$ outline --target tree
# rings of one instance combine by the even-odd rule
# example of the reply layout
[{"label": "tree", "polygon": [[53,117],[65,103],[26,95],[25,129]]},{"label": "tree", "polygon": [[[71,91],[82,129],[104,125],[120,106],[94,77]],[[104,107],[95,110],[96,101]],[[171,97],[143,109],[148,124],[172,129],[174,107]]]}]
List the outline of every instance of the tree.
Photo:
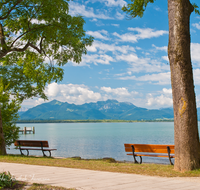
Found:
[{"label": "tree", "polygon": [[[168,56],[170,61],[171,79],[173,100],[174,114],[174,125],[175,155],[175,163],[174,168],[179,171],[183,171],[192,170],[200,167],[200,151],[197,118],[196,101],[195,97],[193,77],[191,60],[190,51],[190,14],[194,11],[199,14],[198,6],[195,4],[192,5],[189,0],[168,0],[168,10],[169,32]],[[142,17],[148,3],[154,3],[155,0],[131,0],[132,3],[128,4],[126,8],[125,5],[122,9],[127,13],[133,18],[137,16]]]},{"label": "tree", "polygon": [[[44,93],[45,85],[54,81],[57,82],[61,81],[64,73],[62,67],[64,65],[69,61],[73,61],[77,63],[81,61],[82,54],[87,54],[87,49],[86,48],[92,44],[93,38],[90,36],[87,37],[83,28],[85,21],[81,16],[73,16],[69,15],[69,0],[2,0],[0,4],[0,77],[3,82],[3,90],[2,95],[6,94],[22,101],[27,98],[38,96],[44,99],[48,99]],[[2,118],[3,112],[2,103],[1,101],[0,118],[0,154],[6,154],[2,125]]]},{"label": "tree", "polygon": [[2,113],[2,120],[5,143],[5,146],[8,147],[16,140],[19,138],[19,127],[17,127],[15,122],[18,118],[18,111],[20,108],[21,100],[17,97],[11,99],[13,100],[10,100],[10,95],[7,90],[4,89],[4,86],[2,80],[0,82],[0,98]]}]

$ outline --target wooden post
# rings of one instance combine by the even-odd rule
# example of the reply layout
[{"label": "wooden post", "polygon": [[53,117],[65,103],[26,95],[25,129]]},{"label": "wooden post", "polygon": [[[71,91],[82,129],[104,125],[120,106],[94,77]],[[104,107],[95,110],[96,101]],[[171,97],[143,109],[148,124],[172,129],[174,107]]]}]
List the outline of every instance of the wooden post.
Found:
[{"label": "wooden post", "polygon": [[26,127],[24,127],[24,134],[26,134]]},{"label": "wooden post", "polygon": [[35,127],[33,125],[32,130],[33,134],[35,134]]}]

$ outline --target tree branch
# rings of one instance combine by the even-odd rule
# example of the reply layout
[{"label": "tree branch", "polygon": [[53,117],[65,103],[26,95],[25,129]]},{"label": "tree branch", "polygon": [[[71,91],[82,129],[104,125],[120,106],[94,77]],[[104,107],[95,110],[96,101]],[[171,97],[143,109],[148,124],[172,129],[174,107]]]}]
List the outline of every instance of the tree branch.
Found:
[{"label": "tree branch", "polygon": [[14,6],[10,9],[6,15],[7,16],[1,17],[0,16],[0,20],[2,20],[6,19],[15,8],[18,4],[22,2],[24,0],[17,0],[16,4],[14,4]]},{"label": "tree branch", "polygon": [[14,40],[10,46],[10,48],[12,48],[15,42],[23,36],[28,33],[35,30],[46,27],[51,26],[51,24],[47,25],[41,27],[30,29],[19,36]]},{"label": "tree branch", "polygon": [[0,41],[1,47],[3,51],[7,49],[8,48],[6,43],[5,40],[4,32],[2,24],[0,22]]}]

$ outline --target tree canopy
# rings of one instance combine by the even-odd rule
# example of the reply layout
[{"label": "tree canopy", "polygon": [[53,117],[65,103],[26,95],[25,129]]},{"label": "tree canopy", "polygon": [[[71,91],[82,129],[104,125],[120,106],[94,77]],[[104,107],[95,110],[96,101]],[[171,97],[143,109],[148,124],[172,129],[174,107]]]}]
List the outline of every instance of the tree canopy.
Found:
[{"label": "tree canopy", "polygon": [[[127,6],[123,6],[122,10],[132,17],[133,18],[137,17],[137,16],[141,18],[142,16],[143,18],[143,15],[149,3],[153,3],[157,0],[128,0],[132,3],[128,3],[128,5]],[[192,5],[193,5],[195,13],[199,14],[200,16],[200,11],[197,9],[199,8],[197,4],[193,3]]]},{"label": "tree canopy", "polygon": [[57,82],[61,81],[64,73],[62,68],[67,62],[72,61],[77,63],[81,62],[82,55],[87,53],[87,46],[91,45],[93,41],[93,37],[87,36],[83,28],[85,21],[81,16],[71,16],[69,13],[69,0],[2,0],[0,3],[0,78],[2,81],[3,88],[2,95],[6,93],[10,100],[4,101],[4,105],[1,103],[2,112],[2,116],[6,116],[3,112],[7,110],[2,107],[7,107],[11,102],[11,95],[17,109],[19,101],[36,96],[47,99],[44,90],[46,85],[54,81]]}]

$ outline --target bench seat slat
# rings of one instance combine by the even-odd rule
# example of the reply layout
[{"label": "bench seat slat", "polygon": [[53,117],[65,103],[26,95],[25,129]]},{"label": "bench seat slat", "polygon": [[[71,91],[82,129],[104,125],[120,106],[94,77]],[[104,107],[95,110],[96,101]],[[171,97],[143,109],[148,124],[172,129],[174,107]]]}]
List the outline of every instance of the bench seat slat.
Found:
[{"label": "bench seat slat", "polygon": [[[49,151],[54,150],[58,150],[56,149],[52,149],[42,148],[44,149],[38,148],[19,148],[22,150],[40,150],[47,151],[51,150]],[[17,149],[19,149],[18,147]]]},{"label": "bench seat slat", "polygon": [[[136,156],[143,156],[156,157],[169,157],[168,154],[152,154],[138,153],[133,154]],[[173,158],[174,158],[174,157],[173,153],[172,156],[170,153],[170,157]],[[129,155],[134,155],[132,154],[126,154]]]},{"label": "bench seat slat", "polygon": [[[145,148],[138,148],[134,146],[135,148],[135,152],[146,152],[161,153],[168,153],[166,146],[165,149],[155,149],[147,148],[149,149]],[[125,148],[125,151],[128,152],[132,152],[132,147],[130,148]],[[170,149],[172,154],[174,154],[174,149]]]}]

